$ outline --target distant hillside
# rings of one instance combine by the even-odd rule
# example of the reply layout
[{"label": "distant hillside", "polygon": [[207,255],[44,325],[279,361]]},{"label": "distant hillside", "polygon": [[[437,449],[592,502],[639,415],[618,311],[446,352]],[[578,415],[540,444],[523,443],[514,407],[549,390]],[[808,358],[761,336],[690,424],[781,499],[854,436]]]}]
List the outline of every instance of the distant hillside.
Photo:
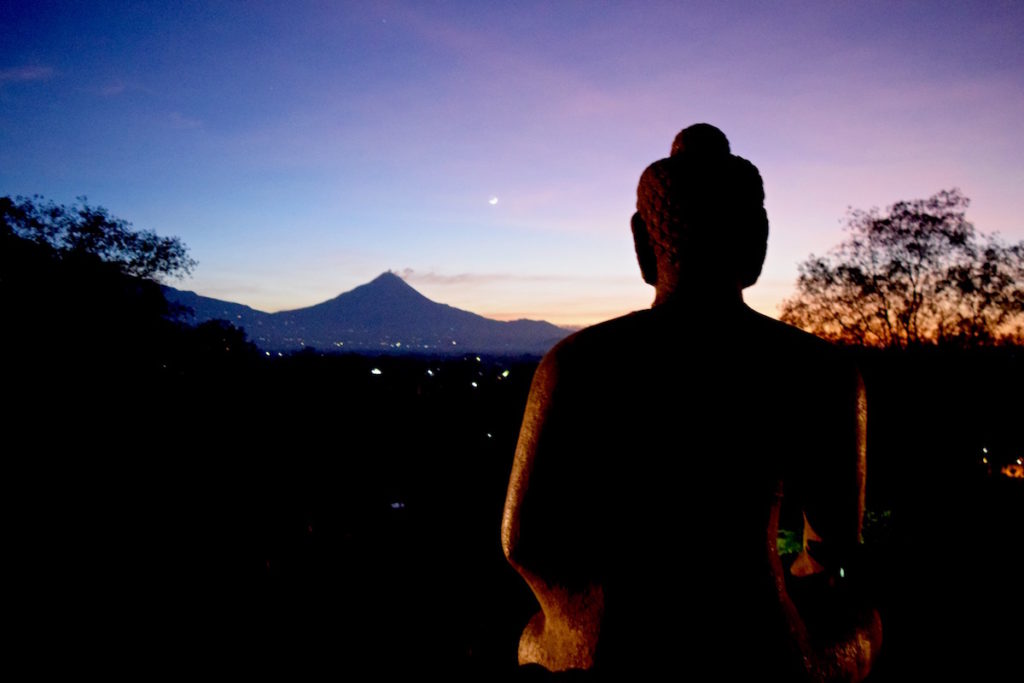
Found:
[{"label": "distant hillside", "polygon": [[265,313],[244,305],[223,301],[168,287],[163,289],[168,301],[190,308],[193,314],[182,317],[185,321],[196,324],[213,319],[224,319],[245,330],[250,340],[265,350],[280,351],[311,347],[323,350],[383,352],[542,354],[570,332],[545,321],[521,320],[505,322],[491,319],[427,299],[395,274],[387,271],[370,282],[327,301],[309,307],[275,313]]}]

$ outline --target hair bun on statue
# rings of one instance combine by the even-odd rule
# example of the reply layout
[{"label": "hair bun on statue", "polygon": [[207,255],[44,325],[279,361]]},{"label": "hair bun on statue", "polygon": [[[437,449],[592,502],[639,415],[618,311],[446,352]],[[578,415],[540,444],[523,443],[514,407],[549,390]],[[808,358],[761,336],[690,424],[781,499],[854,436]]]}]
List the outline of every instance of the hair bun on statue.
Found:
[{"label": "hair bun on statue", "polygon": [[726,157],[731,154],[729,142],[724,133],[715,126],[705,123],[699,123],[690,126],[679,132],[675,138],[672,145],[670,155],[674,157],[683,154],[689,158],[703,158]]},{"label": "hair bun on statue", "polygon": [[759,276],[765,255],[768,228],[762,179],[756,167],[745,159],[732,155],[728,139],[720,129],[706,122],[686,127],[676,135],[671,148],[671,156],[652,163],[642,174],[637,191],[637,220],[633,221],[634,234],[642,234],[638,249],[649,248],[663,260],[693,277],[709,282],[716,278],[739,282],[743,288],[753,284]]}]

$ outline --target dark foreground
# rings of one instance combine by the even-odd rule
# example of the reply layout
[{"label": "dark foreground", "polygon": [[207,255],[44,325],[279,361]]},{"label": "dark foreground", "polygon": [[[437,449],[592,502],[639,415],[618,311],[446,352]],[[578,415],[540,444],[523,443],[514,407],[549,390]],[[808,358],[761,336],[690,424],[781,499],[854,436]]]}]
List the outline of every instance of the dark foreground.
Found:
[{"label": "dark foreground", "polygon": [[[230,673],[309,670],[336,677],[372,669],[380,677],[401,671],[492,680],[514,674],[518,633],[535,608],[531,595],[502,557],[498,534],[506,482],[535,359],[291,356],[213,353],[208,348],[156,364],[111,352],[102,361],[70,351],[66,357],[8,364],[4,484],[9,615],[19,649],[42,671],[60,668],[117,672],[181,671]],[[869,393],[868,519],[862,580],[882,612],[886,639],[872,681],[912,680],[962,667],[975,680],[1007,680],[1020,671],[1021,542],[1024,519],[1024,481],[1000,475],[1000,467],[1024,455],[1020,433],[1024,363],[1019,350],[974,353],[860,354]],[[696,560],[702,551],[682,541],[683,550]]]}]

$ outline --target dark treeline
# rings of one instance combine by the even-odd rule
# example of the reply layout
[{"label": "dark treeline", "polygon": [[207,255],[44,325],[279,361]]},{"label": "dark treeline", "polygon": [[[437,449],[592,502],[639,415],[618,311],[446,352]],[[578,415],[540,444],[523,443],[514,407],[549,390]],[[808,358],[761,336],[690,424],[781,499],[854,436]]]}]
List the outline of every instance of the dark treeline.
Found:
[{"label": "dark treeline", "polygon": [[[156,284],[86,255],[56,255],[53,250],[8,234],[0,250],[0,296],[6,316],[2,341],[8,545],[5,554],[23,608],[21,632],[32,646],[53,642],[54,614],[75,656],[123,663],[123,649],[182,649],[186,658],[227,634],[306,660],[347,672],[379,656],[383,667],[419,666],[442,671],[512,670],[518,631],[531,612],[530,596],[501,555],[498,530],[511,457],[536,358],[323,355],[313,350],[291,355],[268,355],[245,341],[244,333],[223,322],[190,328],[175,322]],[[242,587],[266,576],[283,577],[299,592],[273,595]]]},{"label": "dark treeline", "polygon": [[[224,634],[258,645],[257,662],[313,663],[343,673],[370,665],[496,677],[513,672],[519,631],[534,609],[530,593],[502,558],[498,533],[505,489],[535,358],[324,355],[314,350],[291,355],[266,355],[226,322],[190,328],[177,323],[155,284],[85,256],[57,258],[44,247],[6,234],[0,255],[0,298],[6,318],[2,341],[8,540],[6,556],[23,609],[26,640],[50,631],[56,613],[68,639],[99,661],[120,657],[124,649],[214,653],[230,660]],[[929,348],[907,351],[853,350],[865,376],[869,403],[868,519],[861,579],[884,613],[885,644],[874,680],[893,680],[936,663],[935,652],[978,668],[1008,662],[1014,635],[998,618],[1016,619],[1020,569],[1018,562],[1024,489],[999,470],[1023,455],[1019,419],[1024,412],[1024,356],[1019,348],[953,349]],[[268,576],[289,579],[267,586],[252,580]],[[96,626],[96,614],[106,615],[116,626]]]},{"label": "dark treeline", "polygon": [[898,680],[962,668],[976,680],[1004,680],[996,672],[1020,670],[1018,642],[1022,636],[1020,578],[1024,573],[1020,550],[1024,519],[1024,480],[1007,477],[1001,470],[1024,457],[1024,432],[1020,429],[1024,408],[1024,347],[961,349],[926,347],[901,351],[859,350],[855,352],[865,380],[869,404],[866,550],[872,584],[882,613],[885,633],[877,680]]}]

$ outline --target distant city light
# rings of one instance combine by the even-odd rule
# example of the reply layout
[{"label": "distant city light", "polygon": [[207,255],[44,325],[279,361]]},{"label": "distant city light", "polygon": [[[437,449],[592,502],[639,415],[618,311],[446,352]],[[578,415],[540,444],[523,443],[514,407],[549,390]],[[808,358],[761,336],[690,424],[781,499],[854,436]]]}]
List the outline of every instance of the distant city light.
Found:
[{"label": "distant city light", "polygon": [[283,357],[283,353],[281,352],[277,352],[277,356],[279,357]]},{"label": "distant city light", "polygon": [[488,433],[486,434],[487,438],[493,438],[492,435],[492,433]]},{"label": "distant city light", "polygon": [[390,503],[390,507],[393,509],[404,509],[405,507],[405,503],[401,501],[397,501]]},{"label": "distant city light", "polygon": [[988,464],[988,460],[987,457],[983,457],[982,459],[982,463],[984,464]]},{"label": "distant city light", "polygon": [[471,382],[471,386],[475,388],[478,386],[477,382]]},{"label": "distant city light", "polygon": [[481,360],[480,356],[476,356],[475,359],[477,362],[481,362]]},{"label": "distant city light", "polygon": [[434,376],[434,372],[430,369],[427,369],[426,374],[427,372],[427,375],[432,377]]},{"label": "distant city light", "polygon": [[452,343],[452,345],[456,345],[458,343],[454,340],[450,343]]},{"label": "distant city light", "polygon": [[376,375],[381,375],[382,371],[378,368],[374,368],[372,369],[371,370],[371,374]]},{"label": "distant city light", "polygon": [[1001,474],[1013,479],[1024,479],[1024,465],[1022,465],[1022,459],[1018,459],[1015,464],[1009,464],[1001,468]]},{"label": "distant city light", "polygon": [[843,568],[840,568],[839,570],[839,574],[840,578],[845,578],[845,572]]},{"label": "distant city light", "polygon": [[267,352],[266,350],[265,355],[269,357],[270,355],[271,357],[271,353],[268,350]]},{"label": "distant city light", "polygon": [[987,454],[988,452],[988,451],[987,447],[983,447],[982,450],[982,452]]},{"label": "distant city light", "polygon": [[501,375],[503,378],[507,378],[509,376],[510,372],[509,370],[504,370],[501,374]]}]

